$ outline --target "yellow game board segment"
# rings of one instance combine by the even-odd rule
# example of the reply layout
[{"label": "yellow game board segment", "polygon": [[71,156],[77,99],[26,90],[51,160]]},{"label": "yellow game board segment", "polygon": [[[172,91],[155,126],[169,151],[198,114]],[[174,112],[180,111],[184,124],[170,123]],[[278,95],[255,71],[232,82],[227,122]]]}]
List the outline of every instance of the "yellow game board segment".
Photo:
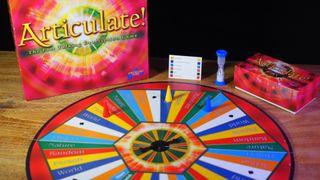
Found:
[{"label": "yellow game board segment", "polygon": [[208,179],[223,180],[227,179],[223,177],[203,167],[195,163],[195,164],[192,165],[191,168],[196,171],[200,174]]},{"label": "yellow game board segment", "polygon": [[183,91],[175,91],[174,96],[174,98],[171,104],[170,110],[168,115],[167,122],[174,122],[177,116],[185,102],[190,93],[191,92]]},{"label": "yellow game board segment", "polygon": [[181,152],[186,153],[188,150],[187,149],[177,148],[169,148],[172,150]]},{"label": "yellow game board segment", "polygon": [[75,156],[62,158],[48,159],[48,163],[52,171],[53,170],[54,170],[71,166],[73,166],[85,163],[91,162],[108,158],[118,156],[118,153],[114,151],[115,152],[111,152],[96,154],[79,156]]},{"label": "yellow game board segment", "polygon": [[153,136],[154,134],[155,140],[159,140],[159,136],[158,135],[157,130],[152,130],[152,132]]},{"label": "yellow game board segment", "polygon": [[135,144],[146,145],[147,146],[151,144],[149,143],[136,140],[134,142]]},{"label": "yellow game board segment", "polygon": [[146,153],[144,153],[139,156],[139,159],[143,159],[144,158],[152,153],[153,153],[153,151],[149,151]]},{"label": "yellow game board segment", "polygon": [[251,124],[253,125],[250,125],[242,127],[229,130],[221,132],[208,135],[204,136],[202,136],[199,138],[203,141],[211,140],[222,139],[228,138],[245,136],[249,135],[260,134],[265,132],[256,124]]},{"label": "yellow game board segment", "polygon": [[181,135],[180,134],[176,134],[176,135],[167,140],[168,141],[170,141],[174,139],[178,139]]},{"label": "yellow game board segment", "polygon": [[161,152],[161,155],[164,163],[168,163],[169,161],[165,153],[166,152]]},{"label": "yellow game board segment", "polygon": [[141,175],[141,180],[150,180],[152,176],[152,173],[143,173],[142,177]]},{"label": "yellow game board segment", "polygon": [[113,114],[109,117],[107,119],[104,117],[103,116],[103,110],[105,108],[97,103],[91,106],[87,109],[89,112],[93,113],[98,116],[105,119],[110,122],[123,128],[127,130],[131,130],[132,128],[132,126],[117,116],[118,115]]}]

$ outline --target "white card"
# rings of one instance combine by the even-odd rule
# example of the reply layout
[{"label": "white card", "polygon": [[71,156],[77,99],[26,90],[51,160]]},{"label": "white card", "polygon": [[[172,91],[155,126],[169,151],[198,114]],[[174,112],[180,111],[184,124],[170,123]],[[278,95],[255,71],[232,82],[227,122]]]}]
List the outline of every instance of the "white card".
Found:
[{"label": "white card", "polygon": [[202,57],[185,56],[175,55],[169,55],[169,64],[168,77],[171,78],[179,79],[196,80],[201,80],[202,64]]}]

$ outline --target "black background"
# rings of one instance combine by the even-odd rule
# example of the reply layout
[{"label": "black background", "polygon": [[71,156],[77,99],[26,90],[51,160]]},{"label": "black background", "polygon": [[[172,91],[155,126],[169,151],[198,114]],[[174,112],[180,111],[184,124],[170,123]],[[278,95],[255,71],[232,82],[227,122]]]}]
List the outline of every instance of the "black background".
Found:
[{"label": "black background", "polygon": [[[148,0],[149,26],[149,57],[166,57],[170,54],[200,56],[206,59],[216,60],[215,50],[220,49],[224,49],[228,51],[227,59],[242,61],[257,52],[261,52],[289,63],[304,64],[319,64],[318,60],[319,42],[320,7],[305,1],[296,2],[292,1],[274,0],[252,0],[234,1],[230,0],[216,1],[195,0],[191,1],[171,0]],[[6,0],[0,0],[1,27],[0,30],[1,37],[0,50],[14,50],[13,40]]]}]

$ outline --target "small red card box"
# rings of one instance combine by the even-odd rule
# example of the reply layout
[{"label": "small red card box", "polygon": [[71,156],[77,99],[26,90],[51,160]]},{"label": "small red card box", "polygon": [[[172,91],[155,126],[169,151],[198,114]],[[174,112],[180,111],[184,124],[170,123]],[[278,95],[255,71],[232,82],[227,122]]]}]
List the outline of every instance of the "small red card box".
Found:
[{"label": "small red card box", "polygon": [[234,78],[234,83],[236,88],[256,97],[279,107],[285,110],[295,114],[318,96],[318,89],[320,81],[320,77],[312,73],[297,67],[260,53],[257,53],[243,62],[238,63],[235,67]]}]

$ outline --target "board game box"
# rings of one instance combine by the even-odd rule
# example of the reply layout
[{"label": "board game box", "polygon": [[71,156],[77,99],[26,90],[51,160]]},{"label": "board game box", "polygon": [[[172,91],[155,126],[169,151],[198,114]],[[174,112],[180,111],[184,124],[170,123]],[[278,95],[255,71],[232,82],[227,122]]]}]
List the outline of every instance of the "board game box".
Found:
[{"label": "board game box", "polygon": [[234,83],[236,88],[279,107],[285,110],[295,114],[318,96],[318,90],[320,79],[316,74],[307,71],[274,58],[257,52],[256,54],[246,60],[246,61],[238,63],[235,67],[234,78]]},{"label": "board game box", "polygon": [[148,78],[148,45],[147,0],[85,0],[81,1],[67,0],[7,0],[10,8],[11,21],[15,43],[17,57],[21,74],[25,99],[29,100],[36,99],[105,86]]}]

